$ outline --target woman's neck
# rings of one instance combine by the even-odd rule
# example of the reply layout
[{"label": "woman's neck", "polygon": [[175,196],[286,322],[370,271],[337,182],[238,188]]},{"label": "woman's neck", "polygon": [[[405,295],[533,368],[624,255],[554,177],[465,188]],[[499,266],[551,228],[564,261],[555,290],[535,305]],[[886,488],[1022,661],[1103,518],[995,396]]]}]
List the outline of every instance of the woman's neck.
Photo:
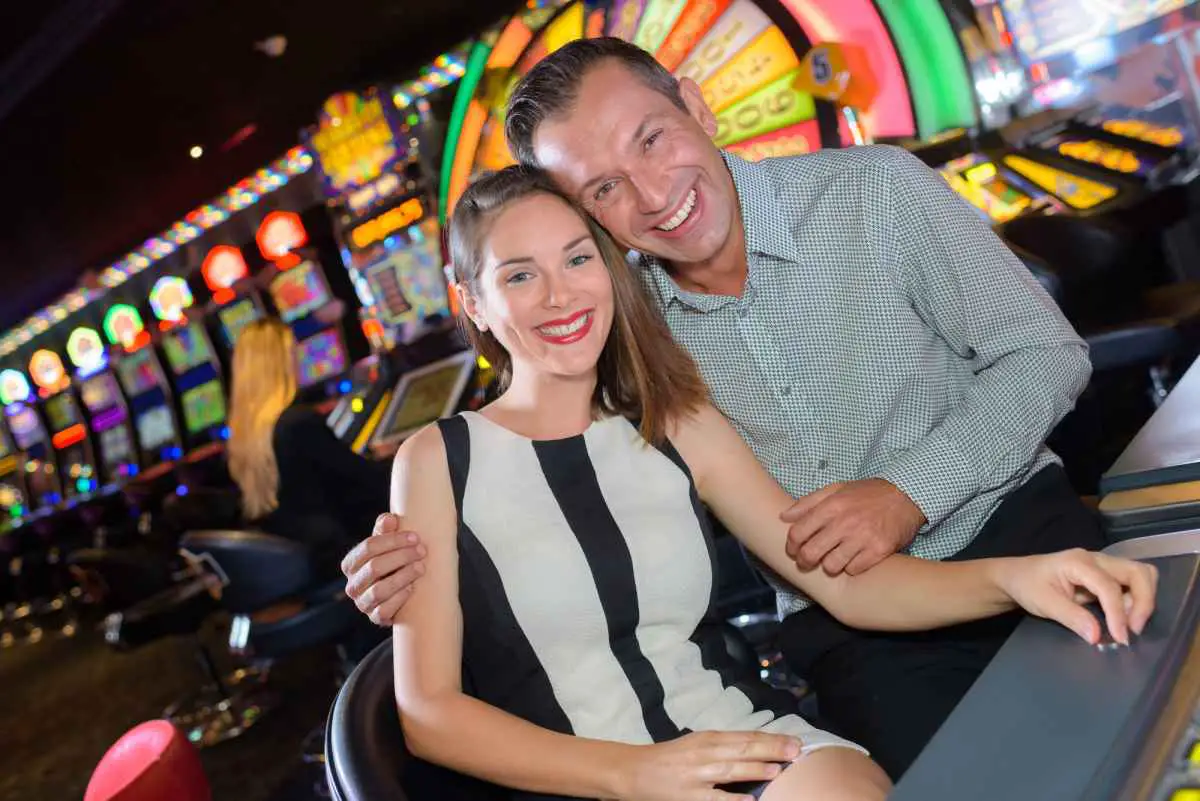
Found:
[{"label": "woman's neck", "polygon": [[555,439],[579,434],[586,430],[593,421],[592,399],[596,384],[595,375],[566,378],[541,375],[523,376],[516,370],[509,386],[499,398],[483,410],[485,416],[523,435],[536,439]]}]

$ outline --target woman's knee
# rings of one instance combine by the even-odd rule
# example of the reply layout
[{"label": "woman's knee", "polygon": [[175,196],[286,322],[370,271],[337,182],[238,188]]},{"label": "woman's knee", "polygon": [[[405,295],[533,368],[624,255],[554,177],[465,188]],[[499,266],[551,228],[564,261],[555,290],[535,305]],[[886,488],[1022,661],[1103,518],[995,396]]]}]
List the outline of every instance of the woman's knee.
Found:
[{"label": "woman's knee", "polygon": [[858,751],[842,747],[830,747],[815,751],[797,760],[766,788],[761,797],[761,801],[884,801],[892,786],[885,772],[872,760]]}]

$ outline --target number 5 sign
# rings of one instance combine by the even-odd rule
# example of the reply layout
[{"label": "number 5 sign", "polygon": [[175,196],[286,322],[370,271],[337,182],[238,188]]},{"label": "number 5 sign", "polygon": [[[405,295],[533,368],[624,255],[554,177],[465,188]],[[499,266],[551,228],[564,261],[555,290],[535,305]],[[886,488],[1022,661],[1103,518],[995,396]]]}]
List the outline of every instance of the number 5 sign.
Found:
[{"label": "number 5 sign", "polygon": [[878,87],[865,52],[858,48],[837,43],[822,43],[813,47],[802,60],[795,84],[797,88],[814,96],[843,106],[864,110],[870,107],[878,93]]}]

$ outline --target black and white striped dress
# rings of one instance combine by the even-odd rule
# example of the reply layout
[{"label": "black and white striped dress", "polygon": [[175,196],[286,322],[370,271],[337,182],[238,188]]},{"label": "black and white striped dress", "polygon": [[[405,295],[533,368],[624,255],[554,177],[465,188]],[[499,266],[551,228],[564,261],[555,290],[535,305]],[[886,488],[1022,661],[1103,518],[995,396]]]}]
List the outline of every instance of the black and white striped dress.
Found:
[{"label": "black and white striped dress", "polygon": [[556,440],[529,440],[473,412],[440,421],[459,515],[460,599],[464,622],[464,683],[480,699],[546,728],[585,737],[639,744],[665,741],[690,731],[758,729],[800,736],[806,752],[831,745],[858,747],[812,726],[796,715],[793,696],[769,688],[728,659],[711,615],[715,594],[715,564],[710,531],[687,467],[672,445],[650,447],[628,420],[616,416],[593,423],[582,435]]}]

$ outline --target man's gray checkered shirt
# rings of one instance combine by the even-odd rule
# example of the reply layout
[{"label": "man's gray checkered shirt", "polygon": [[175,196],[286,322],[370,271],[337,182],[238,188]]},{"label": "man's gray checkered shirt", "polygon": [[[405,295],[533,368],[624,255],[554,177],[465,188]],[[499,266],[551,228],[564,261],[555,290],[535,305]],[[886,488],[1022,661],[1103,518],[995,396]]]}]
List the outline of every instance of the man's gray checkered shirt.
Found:
[{"label": "man's gray checkered shirt", "polygon": [[[750,266],[742,298],[682,291],[655,259],[641,258],[642,276],[674,335],[696,360],[715,401],[778,482],[796,498],[834,482],[880,477],[902,489],[928,519],[908,551],[929,560],[950,557],[972,541],[1004,496],[1057,457],[1043,445],[1047,433],[1072,407],[1091,374],[1086,347],[1039,284],[978,216],[941,178],[906,151],[884,145],[824,151],[753,163],[725,154],[741,204]],[[811,603],[771,576],[784,614]]]}]

